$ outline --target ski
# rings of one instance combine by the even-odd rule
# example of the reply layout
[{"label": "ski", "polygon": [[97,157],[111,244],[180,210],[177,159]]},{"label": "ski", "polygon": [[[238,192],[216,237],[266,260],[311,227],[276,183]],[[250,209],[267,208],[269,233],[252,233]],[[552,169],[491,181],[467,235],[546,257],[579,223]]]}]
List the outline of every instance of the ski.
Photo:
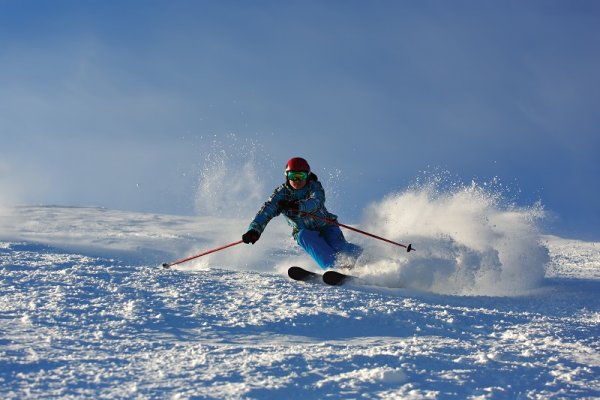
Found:
[{"label": "ski", "polygon": [[337,271],[331,270],[325,272],[322,277],[324,282],[329,285],[342,285],[356,279],[356,277],[339,272]]},{"label": "ski", "polygon": [[355,279],[357,277],[332,270],[327,271],[323,274],[316,273],[297,266],[293,266],[288,269],[288,276],[294,280],[308,282],[316,282],[321,280],[328,285],[343,285]]},{"label": "ski", "polygon": [[316,281],[320,279],[323,275],[310,271],[309,271],[297,266],[293,266],[288,269],[288,275],[291,279],[299,281]]}]

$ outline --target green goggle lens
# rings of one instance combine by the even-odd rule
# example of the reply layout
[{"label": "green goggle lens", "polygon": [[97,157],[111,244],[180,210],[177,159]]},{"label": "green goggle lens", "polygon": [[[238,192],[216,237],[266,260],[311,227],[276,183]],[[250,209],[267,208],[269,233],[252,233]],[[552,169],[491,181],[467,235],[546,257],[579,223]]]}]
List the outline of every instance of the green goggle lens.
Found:
[{"label": "green goggle lens", "polygon": [[293,181],[299,181],[306,180],[308,176],[308,172],[298,171],[288,171],[286,175],[288,180]]}]

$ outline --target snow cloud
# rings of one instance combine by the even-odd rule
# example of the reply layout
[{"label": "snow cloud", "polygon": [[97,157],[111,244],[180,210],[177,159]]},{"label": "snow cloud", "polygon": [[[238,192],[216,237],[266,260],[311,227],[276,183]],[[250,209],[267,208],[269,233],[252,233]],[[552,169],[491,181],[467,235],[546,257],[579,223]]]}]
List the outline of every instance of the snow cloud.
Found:
[{"label": "snow cloud", "polygon": [[547,249],[542,243],[537,224],[544,214],[540,204],[525,209],[504,204],[500,194],[473,183],[467,186],[457,185],[451,189],[442,190],[430,183],[423,186],[388,196],[383,201],[372,204],[367,211],[366,218],[370,229],[382,231],[383,236],[398,241],[412,242],[416,251],[400,258],[397,250],[387,247],[369,247],[365,261],[367,274],[380,284],[408,286],[441,293],[477,295],[511,295],[520,294],[538,288],[541,284],[549,257]]}]

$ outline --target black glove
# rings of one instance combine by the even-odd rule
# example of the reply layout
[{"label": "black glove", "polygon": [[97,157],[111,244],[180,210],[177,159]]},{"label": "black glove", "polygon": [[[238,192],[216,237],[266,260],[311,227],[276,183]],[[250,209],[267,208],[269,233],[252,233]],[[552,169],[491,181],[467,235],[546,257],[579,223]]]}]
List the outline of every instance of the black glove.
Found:
[{"label": "black glove", "polygon": [[247,244],[251,243],[252,244],[259,240],[260,236],[260,233],[254,230],[250,230],[248,231],[242,235],[242,241]]},{"label": "black glove", "polygon": [[282,200],[277,203],[278,208],[282,211],[286,211],[286,215],[290,216],[291,217],[295,217],[299,216],[300,212],[299,209],[299,202],[296,200]]}]

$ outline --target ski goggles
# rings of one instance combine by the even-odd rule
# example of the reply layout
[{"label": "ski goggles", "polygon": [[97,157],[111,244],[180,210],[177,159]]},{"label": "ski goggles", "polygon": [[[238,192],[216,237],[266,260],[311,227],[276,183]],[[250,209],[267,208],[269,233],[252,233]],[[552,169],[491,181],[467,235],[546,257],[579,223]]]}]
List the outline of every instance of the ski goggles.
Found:
[{"label": "ski goggles", "polygon": [[288,171],[286,174],[288,180],[293,181],[302,181],[307,179],[308,175],[308,173],[303,171]]}]

